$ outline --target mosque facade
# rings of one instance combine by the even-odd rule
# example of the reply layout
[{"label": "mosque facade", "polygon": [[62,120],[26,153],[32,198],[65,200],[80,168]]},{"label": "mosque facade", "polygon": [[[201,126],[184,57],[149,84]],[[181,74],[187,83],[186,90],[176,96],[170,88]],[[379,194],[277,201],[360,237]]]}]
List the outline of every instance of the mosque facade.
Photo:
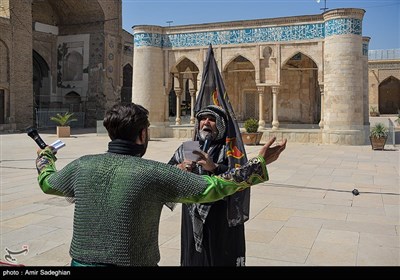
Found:
[{"label": "mosque facade", "polygon": [[[249,118],[258,118],[260,130],[264,130],[264,138],[272,134],[295,141],[353,145],[364,144],[369,127],[368,70],[368,46],[370,37],[362,37],[362,23],[365,10],[349,8],[332,10],[316,15],[202,24],[169,27],[151,26],[137,26],[133,27],[134,39],[134,62],[132,100],[149,108],[152,127],[152,134],[156,137],[181,136],[187,133],[179,127],[185,125],[182,121],[182,105],[190,107],[189,125],[194,123],[193,106],[200,84],[203,65],[209,44],[213,47],[215,56],[225,83],[226,90],[238,121],[242,122]],[[174,129],[165,128],[172,114],[175,119]]]}]

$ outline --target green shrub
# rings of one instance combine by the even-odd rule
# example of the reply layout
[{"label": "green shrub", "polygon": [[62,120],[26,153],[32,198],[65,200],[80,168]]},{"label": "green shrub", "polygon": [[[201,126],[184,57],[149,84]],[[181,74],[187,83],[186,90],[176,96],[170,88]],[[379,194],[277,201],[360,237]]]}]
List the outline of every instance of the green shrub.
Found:
[{"label": "green shrub", "polygon": [[56,116],[49,117],[51,118],[49,119],[55,122],[60,126],[67,126],[72,122],[77,120],[78,119],[74,118],[74,113],[65,112],[63,115],[59,113],[58,112]]},{"label": "green shrub", "polygon": [[253,118],[249,118],[251,119],[247,119],[244,124],[244,127],[247,133],[256,133],[258,130],[259,125],[257,120]]},{"label": "green shrub", "polygon": [[376,123],[372,128],[371,126],[370,132],[370,136],[374,138],[383,138],[387,137],[389,132],[387,127],[382,123]]}]

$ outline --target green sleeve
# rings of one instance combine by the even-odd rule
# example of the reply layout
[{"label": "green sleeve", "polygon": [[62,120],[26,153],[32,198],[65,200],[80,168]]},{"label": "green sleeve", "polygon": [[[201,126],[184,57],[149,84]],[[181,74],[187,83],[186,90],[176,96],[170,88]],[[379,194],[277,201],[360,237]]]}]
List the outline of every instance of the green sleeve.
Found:
[{"label": "green sleeve", "polygon": [[[185,198],[180,198],[178,202],[185,203],[205,203],[219,200],[226,196],[231,195],[238,191],[240,191],[253,185],[268,181],[269,178],[264,158],[259,156],[249,161],[252,164],[247,164],[239,168],[233,169],[223,174],[216,176],[203,176],[207,182],[207,187],[201,194]],[[242,175],[244,169],[245,176]],[[242,176],[234,176],[239,174]]]},{"label": "green sleeve", "polygon": [[36,166],[38,173],[38,182],[40,187],[44,193],[56,195],[63,196],[63,193],[53,189],[50,185],[48,181],[49,176],[56,172],[55,162],[57,159],[50,148],[46,147],[45,149],[41,151],[37,159],[36,160]]}]

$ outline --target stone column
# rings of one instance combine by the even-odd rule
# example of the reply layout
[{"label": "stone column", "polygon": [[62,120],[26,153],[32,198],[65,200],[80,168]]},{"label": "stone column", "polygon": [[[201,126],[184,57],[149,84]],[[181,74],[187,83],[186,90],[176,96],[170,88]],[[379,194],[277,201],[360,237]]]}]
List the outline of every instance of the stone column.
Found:
[{"label": "stone column", "polygon": [[165,87],[164,90],[164,103],[165,101],[164,108],[164,122],[167,123],[169,122],[169,91],[168,87]]},{"label": "stone column", "polygon": [[182,89],[180,88],[174,88],[174,89],[176,96],[176,123],[174,124],[179,125],[181,125],[181,117],[180,119],[181,113],[181,101]]},{"label": "stone column", "polygon": [[149,110],[149,118],[151,125],[151,133],[159,128],[160,132],[165,127],[164,118],[165,114],[164,97],[164,63],[165,55],[163,55],[161,41],[162,27],[146,25],[147,26],[136,26],[133,28],[134,40],[134,50],[132,92],[132,102],[142,105]]},{"label": "stone column", "polygon": [[274,86],[272,87],[273,99],[273,115],[272,126],[272,130],[277,130],[279,127],[278,115],[277,106],[277,98],[279,91],[279,86]]},{"label": "stone column", "polygon": [[368,62],[368,47],[370,39],[370,37],[363,37],[363,89],[363,106],[364,126],[368,126],[365,128],[368,132],[369,130],[369,124],[370,126],[369,119],[369,93]]},{"label": "stone column", "polygon": [[320,116],[321,118],[319,124],[319,126],[322,130],[324,126],[324,105],[325,107],[324,102],[324,85],[320,83],[319,86],[321,97],[321,109]]},{"label": "stone column", "polygon": [[264,105],[264,101],[265,95],[264,90],[265,92],[265,87],[263,86],[257,86],[257,89],[259,97],[259,129],[261,129],[265,127],[265,122]]},{"label": "stone column", "polygon": [[370,131],[369,112],[369,77],[368,56],[368,47],[370,39],[370,37],[363,37],[363,51],[362,49],[363,55],[363,105],[364,127],[364,143],[368,143],[370,141],[369,138]]},{"label": "stone column", "polygon": [[344,9],[336,9],[323,13],[325,31],[324,48],[324,124],[322,136],[322,143],[348,145],[359,145],[364,144],[363,85],[362,42],[362,21],[365,11],[361,9],[346,8]]},{"label": "stone column", "polygon": [[33,47],[32,40],[32,0],[14,0],[9,1],[10,15],[10,22],[12,30],[12,43],[10,46],[10,52],[11,60],[9,72],[10,74],[9,90],[10,94],[10,123],[20,130],[25,130],[27,126],[31,126],[35,123],[34,119],[33,90],[33,84],[32,80],[33,74],[33,58],[32,51]]},{"label": "stone column", "polygon": [[191,113],[190,124],[195,124],[194,108],[195,104],[196,96],[196,90],[194,89],[189,89],[189,91],[191,99],[191,111],[190,109]]}]

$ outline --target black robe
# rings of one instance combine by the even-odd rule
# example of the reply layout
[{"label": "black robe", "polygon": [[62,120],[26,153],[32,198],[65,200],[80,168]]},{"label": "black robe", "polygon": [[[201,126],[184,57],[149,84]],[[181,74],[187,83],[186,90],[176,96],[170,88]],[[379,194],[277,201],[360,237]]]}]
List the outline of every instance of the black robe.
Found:
[{"label": "black robe", "polygon": [[[216,202],[206,204],[211,206],[204,224],[203,225],[203,231],[202,248],[201,252],[196,251],[192,218],[189,213],[188,206],[184,204],[182,206],[181,243],[181,266],[245,266],[245,235],[244,224],[238,224],[235,226],[229,227],[227,218],[228,204],[225,198]],[[219,166],[215,171],[216,175],[223,173],[228,170],[228,161],[226,155],[226,146],[222,143],[213,143],[207,152]],[[168,164],[176,165],[183,161],[183,146],[181,145],[176,151]],[[206,170],[201,173],[211,175]]]}]

